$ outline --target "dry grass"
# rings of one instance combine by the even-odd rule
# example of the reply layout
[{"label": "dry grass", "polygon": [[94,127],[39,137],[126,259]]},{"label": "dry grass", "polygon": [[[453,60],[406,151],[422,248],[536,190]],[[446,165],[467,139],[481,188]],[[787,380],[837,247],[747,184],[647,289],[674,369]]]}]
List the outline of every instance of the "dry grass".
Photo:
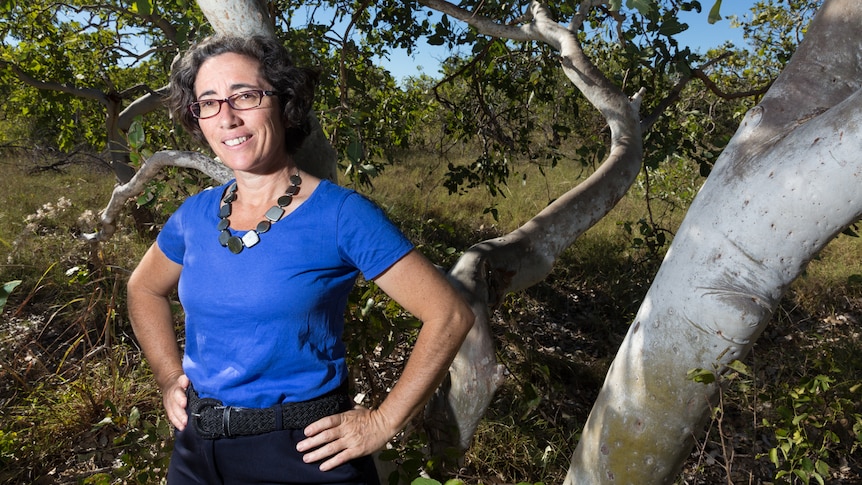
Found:
[{"label": "dry grass", "polygon": [[[161,474],[169,442],[154,388],[128,329],[122,293],[123,280],[151,240],[137,233],[129,219],[114,239],[95,254],[75,236],[93,229],[91,216],[80,215],[103,207],[113,184],[110,174],[76,166],[61,173],[32,173],[9,162],[0,183],[0,282],[23,279],[3,312],[0,338],[0,483],[22,483],[40,479],[55,483],[74,483],[89,477],[112,477],[128,482],[153,483]],[[661,252],[635,246],[626,226],[648,217],[642,190],[635,186],[613,211],[563,255],[551,275],[537,286],[509,297],[495,315],[494,329],[498,342],[498,358],[510,370],[510,378],[498,394],[481,425],[460,477],[469,483],[561,482],[582,426],[612,358],[660,262]],[[679,483],[725,483],[732,470],[735,483],[768,483],[776,470],[762,454],[774,441],[774,429],[758,423],[786,400],[787,390],[808,375],[826,374],[835,380],[829,399],[841,403],[843,444],[830,453],[845,453],[844,462],[835,461],[833,483],[860,477],[860,459],[851,420],[861,400],[852,384],[862,382],[859,327],[862,316],[862,286],[859,282],[862,242],[844,235],[833,241],[788,292],[774,321],[746,361],[754,375],[730,384],[721,416],[691,458]],[[480,188],[461,196],[450,196],[441,181],[448,160],[430,153],[412,153],[384,171],[370,196],[384,206],[429,256],[446,267],[469,245],[514,229],[588,174],[581,166],[542,167],[514,160],[505,197],[492,198]],[[672,232],[684,213],[678,209],[700,183],[683,162],[651,178],[652,187],[663,193],[666,202],[652,201],[656,223]],[[464,153],[453,154],[453,162],[470,162]],[[485,209],[496,209],[497,220]]]}]

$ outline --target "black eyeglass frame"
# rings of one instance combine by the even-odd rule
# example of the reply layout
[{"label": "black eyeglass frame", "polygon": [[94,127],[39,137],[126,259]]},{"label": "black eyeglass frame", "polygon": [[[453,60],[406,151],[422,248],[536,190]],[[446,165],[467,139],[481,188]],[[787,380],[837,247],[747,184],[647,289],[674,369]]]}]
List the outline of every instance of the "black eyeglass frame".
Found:
[{"label": "black eyeglass frame", "polygon": [[[220,99],[207,99],[194,102],[188,105],[188,108],[193,117],[197,119],[207,119],[218,115],[221,111],[223,103],[227,103],[232,109],[239,111],[251,110],[259,107],[264,97],[269,96],[276,96],[278,93],[274,91],[255,89],[253,90],[248,90],[236,93],[226,98]],[[251,93],[258,93],[259,95],[258,103],[256,106],[244,108],[240,108],[234,105],[234,100],[241,96],[245,95]],[[218,109],[214,114],[204,117],[200,116],[200,105],[203,103],[210,103],[213,102],[218,102]]]}]

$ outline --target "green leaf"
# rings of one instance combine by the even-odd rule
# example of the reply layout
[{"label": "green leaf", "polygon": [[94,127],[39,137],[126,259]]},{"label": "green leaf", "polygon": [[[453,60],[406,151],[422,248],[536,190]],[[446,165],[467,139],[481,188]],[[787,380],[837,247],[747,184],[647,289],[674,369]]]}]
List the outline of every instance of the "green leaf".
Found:
[{"label": "green leaf", "polygon": [[778,448],[773,448],[769,450],[769,459],[777,468],[779,465]]},{"label": "green leaf", "polygon": [[349,161],[353,164],[358,164],[364,159],[363,152],[363,146],[361,142],[354,140],[349,145],[347,149],[347,154]]},{"label": "green leaf", "polygon": [[715,374],[711,371],[705,369],[697,368],[690,370],[687,374],[687,378],[691,381],[703,384],[710,384],[715,382],[716,378]]},{"label": "green leaf", "polygon": [[625,5],[629,8],[638,10],[641,14],[645,16],[649,14],[651,9],[653,6],[653,2],[649,0],[627,0]]},{"label": "green leaf", "polygon": [[825,461],[821,460],[817,460],[815,467],[816,470],[819,475],[828,476],[829,476],[829,470],[830,472],[829,466]]},{"label": "green leaf", "polygon": [[147,16],[152,14],[153,6],[152,2],[148,0],[136,0],[135,4],[137,8],[138,13],[141,15]]},{"label": "green leaf", "polygon": [[17,286],[21,284],[22,280],[16,280],[5,283],[0,291],[0,311],[4,307],[7,301],[8,297],[11,293]]},{"label": "green leaf", "polygon": [[143,146],[146,140],[141,117],[136,117],[131,123],[128,134],[128,140],[132,149],[138,150]]},{"label": "green leaf", "polygon": [[727,364],[727,367],[743,375],[750,377],[752,374],[751,369],[739,360],[734,360]]},{"label": "green leaf", "polygon": [[722,19],[720,13],[720,9],[722,0],[717,0],[711,9],[709,14],[708,21],[711,25]]},{"label": "green leaf", "polygon": [[794,468],[793,473],[794,474],[800,478],[803,482],[803,483],[807,483],[810,481],[810,477],[808,473],[803,470],[799,469],[795,469]]},{"label": "green leaf", "polygon": [[609,2],[609,6],[610,10],[615,11],[619,11],[619,10],[621,6],[621,1],[623,0],[610,0]]},{"label": "green leaf", "polygon": [[663,23],[659,29],[659,31],[661,34],[669,37],[683,32],[688,29],[688,25],[680,22],[676,19],[670,19]]},{"label": "green leaf", "polygon": [[411,485],[442,485],[439,481],[431,479],[420,477],[421,478],[417,478],[411,482]]}]

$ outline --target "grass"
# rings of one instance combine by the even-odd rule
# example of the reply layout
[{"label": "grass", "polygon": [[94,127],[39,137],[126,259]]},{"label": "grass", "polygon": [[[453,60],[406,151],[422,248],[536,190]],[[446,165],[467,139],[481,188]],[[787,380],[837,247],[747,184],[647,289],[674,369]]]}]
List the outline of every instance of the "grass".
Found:
[{"label": "grass", "polygon": [[[113,182],[110,174],[84,166],[71,166],[60,172],[31,173],[23,162],[9,160],[0,183],[0,283],[22,279],[3,310],[0,331],[0,483],[27,483],[41,480],[56,483],[157,483],[163,475],[170,448],[170,431],[163,416],[157,390],[134,342],[125,313],[123,287],[126,277],[153,238],[151,233],[138,231],[128,214],[115,237],[96,251],[76,236],[94,229],[94,214],[107,202]],[[650,176],[650,188],[661,199],[651,201],[652,221],[645,205],[643,177],[612,213],[567,249],[546,281],[507,298],[493,318],[499,359],[509,370],[509,377],[483,420],[457,477],[469,483],[562,482],[572,452],[607,369],[659,264],[663,248],[649,248],[641,228],[659,227],[673,233],[700,182],[682,160]],[[729,375],[713,422],[677,483],[782,483],[801,483],[809,460],[813,467],[819,459],[829,467],[829,480],[860,478],[862,437],[860,323],[862,316],[862,242],[844,235],[832,242],[788,291],[773,321],[744,363],[749,372]],[[480,189],[454,198],[441,184],[447,160],[430,153],[409,153],[382,174],[371,193],[433,261],[449,267],[470,244],[511,231],[584,177],[587,171],[579,166],[544,167],[514,160],[504,197],[492,198]],[[788,432],[806,436],[803,440],[784,439]]]}]

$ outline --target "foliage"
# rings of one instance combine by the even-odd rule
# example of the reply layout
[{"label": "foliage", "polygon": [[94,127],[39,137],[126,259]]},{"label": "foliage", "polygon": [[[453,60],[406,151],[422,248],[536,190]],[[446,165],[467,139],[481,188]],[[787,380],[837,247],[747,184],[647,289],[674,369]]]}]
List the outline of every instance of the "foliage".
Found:
[{"label": "foliage", "polygon": [[[171,444],[157,389],[131,338],[121,293],[115,290],[147,245],[127,228],[103,249],[102,266],[94,266],[86,246],[69,242],[78,230],[78,213],[103,203],[90,193],[101,175],[74,166],[69,173],[7,171],[0,202],[3,237],[13,242],[10,258],[0,269],[1,280],[22,279],[21,285],[12,293],[2,321],[19,325],[14,333],[0,328],[2,372],[0,420],[0,483],[32,482],[55,468],[65,476],[95,482],[155,483],[162,475]],[[571,450],[609,364],[658,265],[633,248],[619,220],[638,220],[646,212],[643,198],[634,193],[624,199],[611,220],[601,222],[562,258],[555,273],[540,285],[506,299],[495,318],[494,326],[501,359],[510,373],[481,426],[458,479],[469,484],[497,479],[510,483],[561,483]],[[729,451],[736,445],[738,454],[725,453],[737,470],[757,472],[759,466],[770,465],[772,474],[759,476],[771,480],[778,471],[769,459],[768,450],[748,441],[731,444],[734,426],[745,436],[775,435],[763,420],[778,428],[793,425],[768,411],[784,406],[792,410],[787,392],[805,383],[801,375],[824,375],[833,380],[828,390],[806,403],[809,416],[799,424],[841,422],[840,443],[829,444],[831,474],[841,469],[835,453],[858,454],[860,425],[855,419],[862,365],[850,337],[831,342],[828,331],[853,328],[850,322],[812,332],[804,322],[818,321],[813,315],[841,315],[860,311],[839,306],[862,296],[848,278],[859,269],[842,258],[858,261],[858,238],[839,238],[837,247],[816,262],[782,307],[812,313],[776,321],[776,335],[766,334],[755,349],[758,365],[748,364],[756,377],[738,376],[727,386],[722,421]],[[421,178],[407,174],[428,171],[427,155],[406,152],[396,170],[381,175],[372,194],[431,259],[447,267],[472,242],[510,229],[488,217],[476,219],[477,208],[487,203],[487,193],[472,193],[455,201],[447,197],[440,170],[416,187]],[[365,283],[352,295],[348,318],[350,357],[357,390],[371,405],[395,378],[416,323]],[[574,183],[582,174],[579,167],[563,165],[545,169],[547,180],[529,160],[513,160],[513,168],[530,175],[515,197],[509,196],[498,206],[508,225],[532,216],[536,208],[526,202],[553,199],[559,179]],[[424,441],[421,429],[411,428],[387,452],[403,478],[413,479],[431,466],[421,452]],[[811,338],[811,346],[788,345],[782,336],[790,324],[802,326],[791,335]],[[698,178],[692,163],[672,176]],[[743,455],[763,454],[755,465],[743,461]],[[757,417],[733,417],[757,406]],[[57,202],[58,186],[72,204]],[[830,402],[842,406],[844,415],[829,409]],[[64,473],[64,462],[72,457],[74,467]],[[709,448],[694,460],[709,461]],[[705,463],[696,477],[708,476]],[[410,161],[415,172],[402,172]]]},{"label": "foliage", "polygon": [[733,22],[742,27],[745,38],[754,45],[753,54],[759,58],[774,60],[777,64],[782,65],[788,61],[806,32],[808,21],[822,4],[824,0],[765,0],[757,3],[753,17],[750,22],[742,23],[735,18]]},{"label": "foliage", "polygon": [[[565,80],[546,46],[528,45],[511,45],[503,41],[477,39],[475,59],[452,59],[445,67],[446,79],[432,88],[435,99],[443,108],[435,121],[441,127],[434,132],[443,134],[436,142],[441,148],[470,140],[479,147],[479,155],[469,164],[449,164],[449,172],[444,183],[450,194],[460,192],[482,186],[492,195],[505,195],[503,188],[513,174],[510,161],[514,157],[527,157],[539,166],[552,167],[565,157],[559,148],[572,132],[584,126],[577,116],[586,101]],[[602,125],[594,125],[578,133],[598,131]]]},{"label": "foliage", "polygon": [[5,283],[0,290],[0,313],[5,306],[9,296],[12,292],[21,282],[21,280],[15,280]]},{"label": "foliage", "polygon": [[[841,368],[826,364],[832,368],[824,369],[828,373],[802,377],[795,383],[782,382],[777,388],[775,400],[777,404],[774,415],[763,419],[763,426],[773,431],[776,445],[768,451],[769,460],[775,465],[777,472],[774,478],[809,483],[813,479],[822,485],[831,475],[830,470],[837,467],[838,458],[844,455],[849,447],[851,454],[862,446],[862,409],[859,405],[862,381],[847,380],[843,377]],[[826,363],[815,361],[813,371],[818,371]],[[836,423],[845,423],[849,429],[844,429]],[[841,432],[849,443],[842,443]]]},{"label": "foliage", "polygon": [[[570,184],[605,157],[604,123],[560,73],[553,53],[545,47],[487,39],[443,16],[435,25],[413,2],[366,2],[361,11],[348,1],[321,1],[302,4],[274,1],[279,32],[303,64],[319,65],[324,75],[316,108],[351,182],[362,187],[385,168],[397,178],[407,161],[444,163],[441,175],[427,163],[392,191],[382,175],[374,184],[405,229],[434,261],[446,265],[478,237],[492,237],[530,217],[561,193],[552,175]],[[693,69],[702,65],[723,93],[749,91],[769,84],[795,45],[794,37],[782,34],[776,49],[765,40],[754,55],[729,48],[701,55],[678,45],[673,36],[685,27],[674,18],[679,9],[701,9],[700,2],[629,2],[621,39],[612,34],[612,11],[591,9],[587,24],[605,35],[581,38],[596,64],[627,92],[648,88],[644,111],[658,116],[646,139],[646,168],[633,197],[625,199],[617,218],[597,227],[563,258],[555,275],[542,285],[508,299],[496,316],[502,356],[513,377],[492,408],[462,473],[473,479],[559,481],[568,451],[624,331],[672,234],[672,227],[743,114],[757,98],[731,102],[691,81]],[[10,250],[0,281],[22,281],[16,294],[7,286],[9,324],[24,328],[0,328],[3,377],[0,442],[1,481],[35,480],[61,464],[68,450],[102,470],[83,479],[91,484],[115,481],[150,483],[163,477],[170,436],[157,395],[130,337],[119,287],[148,241],[146,232],[123,231],[98,252],[71,236],[93,229],[95,214],[78,217],[85,210],[103,206],[110,186],[88,172],[50,181],[4,182],[0,239]],[[127,3],[0,4],[0,85],[5,131],[67,149],[81,145],[105,147],[104,114],[163,84],[172,57],[207,29],[195,7],[182,1],[155,4],[146,0]],[[837,448],[851,446],[845,436],[839,442],[825,432],[829,419],[848,419],[858,442],[860,434],[853,361],[815,370],[826,379],[763,390],[783,413],[768,417],[758,430],[773,429],[778,445],[762,457],[787,477],[820,476]],[[417,323],[365,282],[351,296],[347,322],[352,367],[368,404],[377,403],[395,376]],[[470,47],[470,54],[447,59],[445,80],[413,79],[400,85],[373,61],[398,46],[411,50],[422,34],[436,43]],[[187,141],[164,120],[150,115],[131,124],[125,134],[132,163],[158,148],[183,146]],[[163,216],[203,182],[193,175],[172,171],[154,182],[137,204]],[[407,433],[389,453],[405,479],[435,466],[424,461],[422,433]],[[805,23],[770,2],[768,15],[753,22],[751,35]],[[18,71],[94,97],[35,88],[24,83]],[[521,13],[501,2],[482,2],[484,13],[510,20]],[[572,2],[551,2],[561,21],[573,16]],[[477,186],[493,196],[515,194],[502,201],[472,194]],[[732,381],[740,392],[755,387],[741,376]],[[661,105],[679,89],[679,98],[670,110]],[[805,2],[793,2],[792,7],[806,19]],[[848,383],[840,382],[834,369],[847,369]],[[732,413],[715,413],[727,425]],[[730,52],[719,64],[707,62]],[[464,193],[455,203],[446,196]]]},{"label": "foliage", "polygon": [[[713,427],[717,429],[724,461],[723,467],[729,483],[733,481],[734,451],[731,444],[735,439],[733,416],[741,408],[744,416],[755,428],[747,434],[746,445],[760,451],[754,457],[771,464],[770,473],[776,483],[825,483],[843,475],[848,469],[847,457],[854,456],[862,447],[862,411],[859,394],[862,389],[862,359],[847,356],[857,353],[855,338],[839,343],[822,341],[817,330],[802,327],[798,330],[810,333],[815,332],[810,344],[803,343],[802,355],[782,351],[769,357],[781,363],[764,366],[751,357],[752,365],[737,361],[730,363],[724,372],[693,368],[689,374],[690,380],[704,384],[718,383],[720,391],[719,403],[713,408]],[[802,375],[794,366],[797,360],[805,361],[806,370]],[[776,383],[764,374],[775,376],[783,376]],[[762,444],[755,440],[757,436],[767,436]],[[758,342],[758,346],[768,349],[771,344]],[[700,447],[705,454],[706,444]]]},{"label": "foliage", "polygon": [[[6,119],[21,118],[32,120],[31,129],[42,137],[41,141],[65,151],[82,144],[101,150],[112,137],[119,112],[132,101],[165,85],[171,60],[179,47],[187,42],[188,28],[201,21],[183,2],[161,3],[161,9],[137,10],[147,2],[134,3],[130,8],[124,3],[109,0],[101,3],[73,2],[58,4],[43,1],[27,2],[7,2],[0,6],[0,72],[7,90],[3,108]],[[150,123],[165,135],[170,131],[164,117],[150,118]],[[168,137],[163,137],[160,143],[167,143]]]},{"label": "foliage", "polygon": [[[353,184],[367,185],[394,159],[394,153],[437,133],[435,151],[469,139],[482,148],[471,163],[452,164],[445,184],[454,193],[481,186],[495,195],[505,195],[503,188],[516,173],[510,169],[512,158],[526,156],[540,166],[550,168],[571,155],[560,152],[561,144],[573,139],[578,163],[593,164],[602,159],[607,142],[602,130],[604,123],[561,74],[554,53],[546,45],[506,42],[482,36],[444,15],[436,17],[418,4],[390,1],[359,4],[337,0],[319,0],[311,2],[272,2],[276,30],[302,64],[318,65],[323,75],[317,107],[324,129],[338,152],[344,173]],[[186,1],[118,3],[114,0],[93,3],[69,2],[50,8],[46,2],[8,2],[2,6],[0,68],[7,101],[4,105],[6,119],[25,119],[30,135],[66,151],[82,144],[101,149],[109,141],[123,146],[111,119],[138,97],[164,85],[172,58],[192,41],[209,31],[197,7]],[[688,28],[676,18],[681,10],[702,10],[701,2],[610,2],[612,9],[633,10],[619,17],[600,7],[584,12],[593,35],[581,37],[592,60],[628,93],[644,87],[651,93],[644,108],[657,111],[676,83],[689,77],[693,68],[707,59],[678,44],[674,36]],[[698,159],[707,167],[736,125],[724,126],[706,138],[698,131],[713,124],[691,119],[699,114],[692,108],[689,121],[660,121],[647,137],[646,164],[654,168],[674,154]],[[398,49],[413,51],[424,36],[433,44],[462,48],[467,55],[453,55],[448,61],[445,81],[404,81],[403,87],[374,62]],[[793,16],[770,4],[768,15],[749,27],[755,36],[803,24],[812,2],[796,2],[789,6]],[[151,147],[185,148],[189,142],[162,116],[146,116]],[[745,62],[782,62],[795,42],[782,33],[782,51],[767,50],[730,68],[725,79],[753,79],[764,71],[770,80],[775,72],[752,68],[743,76],[734,76]],[[482,2],[482,14],[504,23],[525,13],[504,2]],[[577,12],[571,4],[550,2],[550,9],[563,24]],[[720,2],[714,2],[709,18],[715,18]],[[493,204],[484,210],[494,214]]]}]

